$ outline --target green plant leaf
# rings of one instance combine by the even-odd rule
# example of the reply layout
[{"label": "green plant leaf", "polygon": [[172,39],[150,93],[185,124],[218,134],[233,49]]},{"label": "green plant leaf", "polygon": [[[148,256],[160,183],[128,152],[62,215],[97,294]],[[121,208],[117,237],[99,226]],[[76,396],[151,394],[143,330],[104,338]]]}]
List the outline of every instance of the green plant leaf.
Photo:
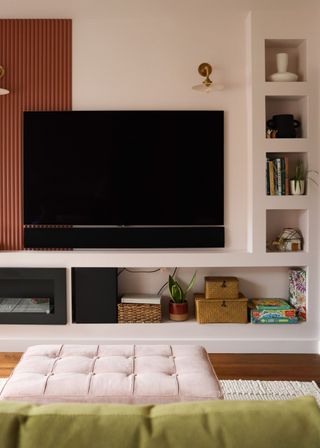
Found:
[{"label": "green plant leaf", "polygon": [[295,175],[294,179],[297,181],[300,181],[305,179],[305,172],[303,162],[302,160],[299,160],[297,163],[295,171]]},{"label": "green plant leaf", "polygon": [[172,287],[175,282],[175,281],[171,275],[169,275],[168,285],[169,289],[169,292],[171,292]]},{"label": "green plant leaf", "polygon": [[172,288],[172,295],[174,299],[174,301],[178,303],[183,302],[185,295],[180,285],[176,282],[175,283]]},{"label": "green plant leaf", "polygon": [[183,302],[185,297],[185,294],[182,289],[178,282],[170,275],[169,274],[168,287],[169,291],[172,301],[178,303]]},{"label": "green plant leaf", "polygon": [[169,274],[168,287],[169,293],[171,297],[171,300],[176,303],[180,303],[184,302],[188,291],[190,291],[194,284],[196,276],[196,272],[195,272],[192,277],[185,291],[183,289],[177,280],[176,280],[170,275]]},{"label": "green plant leaf", "polygon": [[186,293],[191,290],[194,285],[196,277],[196,272],[194,272],[192,279],[190,281],[188,286],[186,290]]}]

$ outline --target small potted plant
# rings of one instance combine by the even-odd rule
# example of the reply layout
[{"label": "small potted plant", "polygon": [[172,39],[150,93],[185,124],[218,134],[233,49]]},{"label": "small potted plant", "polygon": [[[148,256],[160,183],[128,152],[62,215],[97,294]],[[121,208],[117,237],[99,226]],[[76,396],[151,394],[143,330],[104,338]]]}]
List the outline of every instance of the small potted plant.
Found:
[{"label": "small potted plant", "polygon": [[302,195],[304,194],[305,186],[305,172],[303,163],[300,159],[297,164],[295,169],[295,173],[294,177],[290,180],[290,190],[292,195]]},{"label": "small potted plant", "polygon": [[303,161],[299,160],[297,163],[295,170],[295,174],[294,176],[290,181],[290,191],[292,195],[303,195],[305,192],[305,184],[306,178],[307,178],[315,184],[318,185],[316,181],[310,176],[307,175],[310,173],[320,174],[315,170],[305,170],[304,167]]},{"label": "small potted plant", "polygon": [[168,286],[170,296],[169,309],[169,316],[171,320],[178,321],[183,321],[188,319],[188,303],[186,299],[187,293],[190,291],[194,284],[196,275],[196,272],[195,272],[185,290],[178,281],[174,279],[171,275],[169,275]]}]

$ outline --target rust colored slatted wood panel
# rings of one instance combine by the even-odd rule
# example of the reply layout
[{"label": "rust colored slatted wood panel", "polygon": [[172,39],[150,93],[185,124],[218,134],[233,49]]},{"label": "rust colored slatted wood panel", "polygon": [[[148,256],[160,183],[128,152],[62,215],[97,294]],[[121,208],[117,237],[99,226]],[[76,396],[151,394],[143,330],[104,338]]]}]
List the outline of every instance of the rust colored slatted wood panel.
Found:
[{"label": "rust colored slatted wood panel", "polygon": [[10,94],[0,97],[0,250],[19,250],[23,248],[22,178],[22,137],[23,111],[44,110],[70,110],[72,106],[72,21],[68,19],[2,19],[0,23],[0,63],[5,69],[5,75],[0,81],[0,87],[10,90]]}]

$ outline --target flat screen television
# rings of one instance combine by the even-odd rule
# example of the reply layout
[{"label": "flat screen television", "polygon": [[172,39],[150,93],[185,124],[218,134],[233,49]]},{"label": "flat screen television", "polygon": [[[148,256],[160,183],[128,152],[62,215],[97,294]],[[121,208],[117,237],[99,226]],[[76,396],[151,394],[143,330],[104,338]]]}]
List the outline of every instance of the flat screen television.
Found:
[{"label": "flat screen television", "polygon": [[[65,112],[24,112],[24,224],[26,229],[25,240],[28,246],[30,229],[38,230],[66,228],[83,229],[94,229],[112,234],[112,229],[144,229],[145,235],[149,230],[180,229],[186,233],[188,229],[224,226],[224,117],[222,111],[69,111]],[[144,243],[132,242],[132,247],[144,247]],[[50,242],[43,241],[44,247],[51,247]],[[120,242],[119,247],[128,245],[124,242]],[[143,230],[138,230],[135,235],[142,234]],[[168,246],[175,247],[174,240]],[[146,243],[146,247],[152,247],[152,243]],[[81,241],[74,246],[82,247]]]}]

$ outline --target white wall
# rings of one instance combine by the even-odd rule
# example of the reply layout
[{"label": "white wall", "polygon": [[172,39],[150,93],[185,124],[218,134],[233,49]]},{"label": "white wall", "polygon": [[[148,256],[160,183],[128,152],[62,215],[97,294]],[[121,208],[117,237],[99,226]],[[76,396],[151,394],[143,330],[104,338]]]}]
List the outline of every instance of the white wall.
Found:
[{"label": "white wall", "polygon": [[[225,179],[225,216],[227,247],[231,249],[246,249],[247,245],[247,155],[245,79],[246,75],[245,32],[245,17],[250,9],[305,9],[306,2],[295,1],[213,0],[165,0],[54,0],[0,0],[0,18],[73,18],[73,109],[221,109],[225,111]],[[226,86],[225,91],[208,95],[194,91],[190,88],[202,80],[197,72],[198,64],[207,61],[215,66],[214,78]],[[317,1],[309,1],[310,7],[316,8]],[[195,175],[190,170],[190,182]]]}]

